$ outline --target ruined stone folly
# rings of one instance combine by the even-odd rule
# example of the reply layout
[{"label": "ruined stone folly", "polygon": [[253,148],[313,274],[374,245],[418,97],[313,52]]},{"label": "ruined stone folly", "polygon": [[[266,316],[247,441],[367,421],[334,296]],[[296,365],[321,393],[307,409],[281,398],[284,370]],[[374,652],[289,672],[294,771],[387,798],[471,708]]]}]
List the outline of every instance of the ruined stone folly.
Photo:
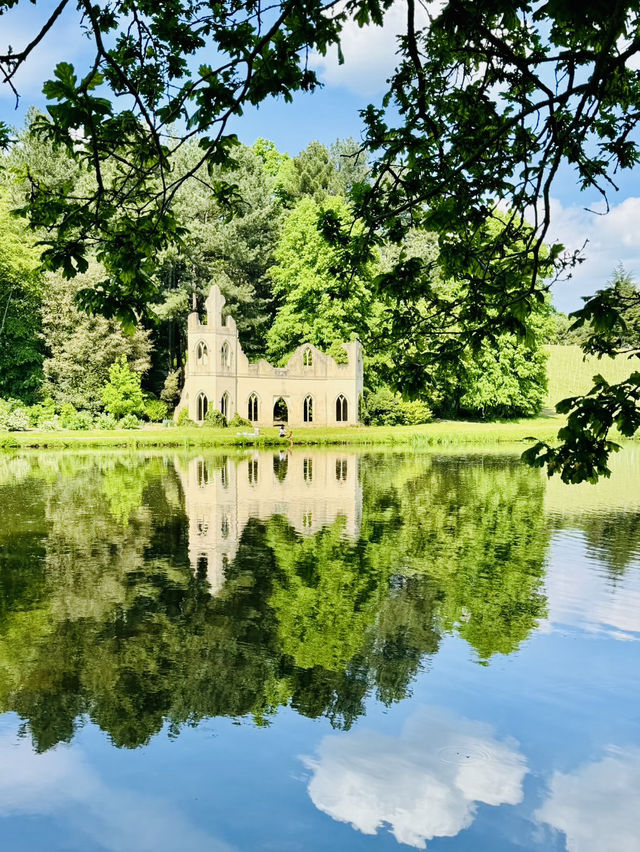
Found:
[{"label": "ruined stone folly", "polygon": [[176,416],[186,407],[192,420],[202,422],[210,408],[218,410],[229,419],[237,412],[257,427],[265,427],[283,423],[293,427],[337,426],[357,424],[359,401],[363,386],[363,357],[361,344],[357,340],[343,344],[349,360],[343,365],[310,344],[299,345],[284,367],[275,367],[263,359],[251,364],[241,348],[235,321],[229,315],[223,320],[224,297],[217,286],[213,286],[206,301],[206,321],[202,323],[197,310],[190,313],[188,321],[188,356],[185,372],[185,382]]}]

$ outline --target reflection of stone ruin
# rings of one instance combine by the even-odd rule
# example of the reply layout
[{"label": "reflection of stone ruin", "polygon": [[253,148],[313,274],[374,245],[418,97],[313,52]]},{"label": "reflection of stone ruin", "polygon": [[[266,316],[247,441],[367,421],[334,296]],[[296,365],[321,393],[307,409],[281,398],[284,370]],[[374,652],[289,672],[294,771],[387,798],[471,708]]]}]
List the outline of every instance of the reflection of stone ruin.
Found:
[{"label": "reflection of stone ruin", "polygon": [[301,536],[313,534],[340,518],[344,518],[344,534],[354,540],[359,535],[361,518],[362,496],[357,467],[357,457],[340,452],[314,453],[308,452],[256,452],[242,460],[198,457],[186,463],[176,461],[176,468],[180,474],[189,524],[189,555],[192,568],[199,573],[206,572],[213,594],[217,594],[224,584],[226,567],[234,560],[243,530],[251,517],[266,521],[274,515],[282,515]]}]

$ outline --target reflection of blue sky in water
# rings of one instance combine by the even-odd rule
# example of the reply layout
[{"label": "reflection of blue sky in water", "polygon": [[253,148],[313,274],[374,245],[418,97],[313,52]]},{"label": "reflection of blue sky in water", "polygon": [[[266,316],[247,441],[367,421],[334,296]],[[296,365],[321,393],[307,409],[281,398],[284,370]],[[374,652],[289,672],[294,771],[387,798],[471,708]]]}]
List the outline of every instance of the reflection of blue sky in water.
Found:
[{"label": "reflection of blue sky in water", "polygon": [[230,852],[233,847],[217,840],[210,834],[197,828],[169,801],[156,796],[142,794],[125,788],[116,788],[105,782],[91,765],[87,763],[79,749],[61,745],[43,754],[35,754],[28,738],[16,739],[12,732],[0,732],[0,817],[28,817],[52,820],[57,827],[52,832],[59,842],[58,832],[63,825],[64,837],[77,838],[77,843],[54,848],[103,850],[114,852],[173,852],[177,850],[206,850],[210,852]]},{"label": "reflection of blue sky in water", "polygon": [[523,799],[522,782],[528,768],[515,739],[497,740],[491,726],[457,716],[446,710],[431,708],[420,711],[408,721],[399,737],[388,736],[372,731],[360,730],[345,736],[327,736],[320,742],[317,758],[305,758],[304,762],[313,772],[308,786],[309,794],[317,808],[339,821],[349,823],[364,834],[375,834],[380,827],[386,824],[399,842],[424,849],[427,841],[437,837],[452,837],[472,824],[479,803],[494,806],[519,803]]},{"label": "reflection of blue sky in water", "polygon": [[555,772],[552,777],[548,796],[536,814],[536,818],[566,835],[566,852],[635,852],[639,849],[638,826],[640,822],[640,748],[621,750],[611,746],[607,755],[600,760],[585,764],[570,773]]},{"label": "reflection of blue sky in water", "polygon": [[[590,554],[582,532],[573,530],[564,530],[553,534],[549,558],[553,568],[545,577],[545,591],[548,603],[548,617],[539,626],[544,631],[573,629],[583,631],[588,634],[603,634],[615,640],[631,641],[640,639],[640,561],[632,560],[622,575],[613,582],[600,562]],[[578,552],[582,558],[575,558]]]}]

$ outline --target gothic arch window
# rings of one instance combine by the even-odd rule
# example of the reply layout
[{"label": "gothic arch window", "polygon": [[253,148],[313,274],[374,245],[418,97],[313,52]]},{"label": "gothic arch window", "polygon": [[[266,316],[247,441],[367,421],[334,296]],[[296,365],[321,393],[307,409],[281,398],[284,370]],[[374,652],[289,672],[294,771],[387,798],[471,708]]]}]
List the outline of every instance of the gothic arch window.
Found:
[{"label": "gothic arch window", "polygon": [[208,363],[208,349],[207,344],[203,341],[199,341],[196,348],[196,364],[199,366],[206,366]]},{"label": "gothic arch window", "polygon": [[207,396],[202,392],[198,394],[197,401],[197,418],[198,422],[202,422],[205,418],[208,411],[208,405],[209,405]]},{"label": "gothic arch window", "polygon": [[221,364],[223,368],[229,368],[231,364],[231,352],[229,344],[226,340],[221,347]]},{"label": "gothic arch window", "polygon": [[313,422],[313,399],[311,395],[307,395],[304,400],[303,407],[303,418],[304,422],[309,423]]},{"label": "gothic arch window", "polygon": [[221,412],[224,417],[228,417],[229,413],[229,396],[227,392],[226,392],[221,396],[220,409]]},{"label": "gothic arch window", "polygon": [[273,415],[274,422],[279,423],[288,423],[288,407],[286,402],[283,397],[279,397],[274,404]]},{"label": "gothic arch window", "polygon": [[341,422],[346,422],[348,419],[348,404],[346,399],[343,395],[339,395],[336,401],[336,421]]},{"label": "gothic arch window", "polygon": [[313,354],[311,348],[308,347],[303,350],[303,366],[308,367],[312,366],[313,362]]},{"label": "gothic arch window", "polygon": [[256,422],[258,419],[258,398],[255,392],[249,396],[248,403],[248,419],[253,422]]}]

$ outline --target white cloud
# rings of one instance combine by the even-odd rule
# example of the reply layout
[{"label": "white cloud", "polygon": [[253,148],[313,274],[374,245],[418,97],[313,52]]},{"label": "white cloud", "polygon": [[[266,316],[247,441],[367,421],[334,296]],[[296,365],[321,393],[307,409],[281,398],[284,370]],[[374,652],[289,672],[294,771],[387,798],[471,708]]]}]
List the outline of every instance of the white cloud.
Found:
[{"label": "white cloud", "polygon": [[[337,48],[332,47],[324,57],[314,52],[311,57],[311,64],[319,73],[320,78],[328,85],[344,87],[360,95],[372,96],[385,90],[386,81],[396,67],[397,36],[406,31],[407,5],[403,0],[398,0],[387,10],[382,27],[372,25],[361,28],[353,21],[347,23],[342,31],[341,44],[345,61],[343,65],[339,65]],[[416,23],[419,28],[426,26],[430,15],[434,15],[443,4],[439,1],[416,5]]]},{"label": "white cloud", "polygon": [[568,251],[579,250],[588,239],[584,252],[585,261],[576,268],[570,281],[555,286],[555,302],[562,310],[573,310],[582,305],[581,296],[590,295],[606,284],[617,264],[622,263],[630,274],[640,277],[640,241],[638,227],[640,219],[640,198],[630,197],[612,208],[607,215],[597,215],[604,212],[602,204],[593,205],[594,213],[577,206],[564,207],[557,199],[551,202],[551,225],[548,236],[549,241],[560,241]]},{"label": "white cloud", "polygon": [[602,852],[608,850],[619,852],[636,852],[640,847],[640,748],[623,750],[611,748],[607,756],[597,762],[589,763],[568,774],[556,772],[551,780],[549,796],[535,815],[539,821],[545,822],[566,835],[567,852]]},{"label": "white cloud", "polygon": [[349,823],[364,834],[376,834],[380,827],[387,823],[398,842],[425,849],[427,841],[435,837],[453,837],[473,823],[478,801],[489,805],[516,804],[522,800],[522,782],[527,770],[526,763],[513,740],[497,741],[490,726],[432,708],[421,712],[410,720],[399,739],[374,732],[360,731],[347,735],[326,737],[320,742],[318,759],[304,758],[304,764],[314,772],[308,784],[309,795],[316,807],[336,820]]},{"label": "white cloud", "polygon": [[45,816],[64,822],[74,834],[86,840],[86,847],[107,852],[121,852],[126,849],[141,852],[174,852],[179,849],[189,852],[228,852],[231,848],[195,826],[178,810],[161,799],[110,786],[83,760],[76,748],[61,746],[39,755],[34,753],[27,739],[15,740],[12,734],[2,734],[0,738],[0,816],[24,815]]}]

